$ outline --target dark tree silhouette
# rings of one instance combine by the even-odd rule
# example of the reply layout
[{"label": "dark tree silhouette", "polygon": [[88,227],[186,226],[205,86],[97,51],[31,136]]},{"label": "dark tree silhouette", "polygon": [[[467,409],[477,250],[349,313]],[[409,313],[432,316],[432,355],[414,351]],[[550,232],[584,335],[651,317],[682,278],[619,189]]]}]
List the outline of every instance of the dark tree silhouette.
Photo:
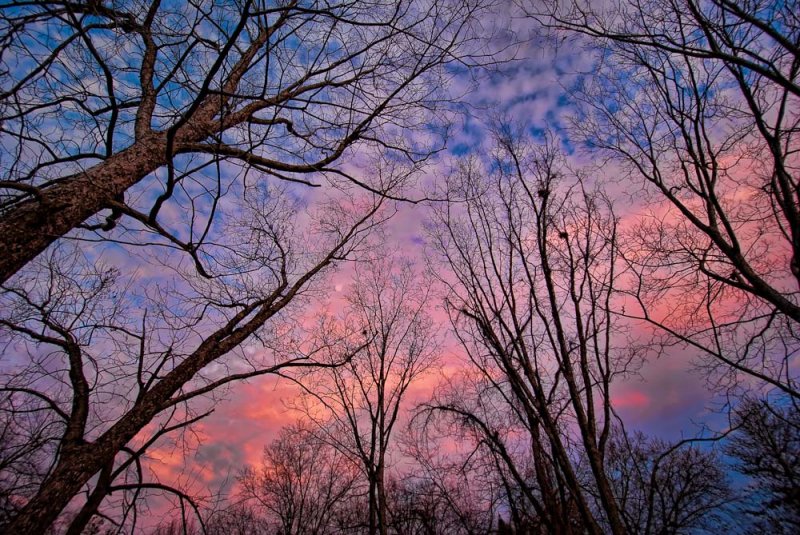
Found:
[{"label": "dark tree silhouette", "polygon": [[205,535],[274,535],[266,519],[260,516],[256,513],[255,509],[243,504],[236,504],[225,508],[214,511],[207,519],[205,523]]},{"label": "dark tree silhouette", "polygon": [[722,463],[713,451],[701,449],[704,445],[691,440],[682,441],[672,444],[662,440],[647,437],[639,432],[629,433],[622,429],[615,429],[605,460],[608,473],[613,474],[612,481],[614,491],[620,502],[626,527],[630,533],[653,534],[672,534],[689,533],[705,530],[712,532],[721,530],[729,510],[725,508],[734,501],[734,495],[727,482]]},{"label": "dark tree silhouette", "polygon": [[339,323],[348,331],[357,333],[357,341],[367,335],[369,341],[356,351],[347,350],[348,345],[333,354],[352,353],[353,357],[345,365],[312,371],[297,381],[305,393],[298,407],[316,424],[321,438],[350,456],[360,467],[368,483],[368,525],[370,534],[388,534],[387,469],[394,430],[399,419],[407,391],[422,375],[431,371],[438,356],[437,327],[428,312],[432,289],[431,281],[420,276],[412,265],[397,261],[389,255],[356,269],[353,283],[346,296],[346,311]]},{"label": "dark tree silhouette", "polygon": [[272,532],[287,535],[303,535],[335,533],[346,502],[355,499],[361,483],[359,468],[350,458],[315,436],[313,427],[301,422],[284,428],[278,438],[265,448],[261,467],[248,469],[238,478],[242,488],[241,496],[258,510],[265,511],[264,517],[270,520],[274,528]]},{"label": "dark tree silhouette", "polygon": [[[346,353],[320,361],[314,355],[327,349],[323,340],[308,340],[304,352],[293,345],[294,354],[277,347],[283,338],[273,330],[287,321],[291,303],[301,297],[311,282],[340,260],[352,257],[377,221],[374,216],[381,206],[380,199],[360,213],[347,213],[341,205],[322,211],[323,225],[305,238],[294,228],[298,213],[285,197],[266,190],[259,199],[252,195],[237,215],[226,218],[225,242],[219,243],[215,260],[232,271],[211,281],[192,273],[166,280],[177,286],[132,286],[116,270],[65,246],[52,249],[21,276],[3,286],[0,331],[8,357],[0,389],[5,397],[4,412],[14,414],[37,413],[44,423],[26,427],[16,424],[15,431],[31,432],[17,440],[33,445],[43,424],[47,430],[39,457],[18,457],[6,470],[23,475],[34,458],[40,478],[27,486],[30,491],[17,498],[25,502],[6,529],[12,532],[28,533],[43,532],[83,488],[87,493],[84,509],[75,519],[73,530],[79,534],[109,494],[126,494],[134,512],[122,514],[122,520],[136,523],[135,502],[146,491],[170,491],[169,485],[147,479],[141,463],[148,449],[166,434],[177,432],[211,412],[220,392],[233,382],[272,373],[287,367],[336,364],[348,359]],[[192,504],[190,495],[172,488],[182,505]],[[262,349],[248,355],[243,344]]]},{"label": "dark tree silhouette", "polygon": [[[448,66],[470,67],[475,15],[484,8],[481,3],[436,1],[393,2],[235,1],[182,3],[132,0],[128,2],[8,2],[0,13],[0,142],[3,148],[0,188],[0,331],[5,352],[1,368],[4,426],[25,435],[11,442],[3,479],[14,492],[9,531],[39,533],[51,526],[74,498],[80,510],[68,530],[80,533],[116,496],[123,509],[113,520],[136,526],[138,500],[148,492],[171,492],[190,510],[191,496],[146,474],[147,450],[206,415],[230,383],[293,366],[319,365],[314,356],[323,349],[313,339],[299,349],[277,335],[312,284],[341,261],[356,258],[369,231],[392,212],[388,199],[403,197],[411,176],[442,144]],[[310,187],[328,185],[324,196],[309,195]],[[18,455],[24,445],[39,448],[33,456]],[[406,134],[411,128],[423,132],[412,144]],[[99,241],[101,245],[78,248],[73,242]],[[41,421],[23,421],[26,413],[40,415]],[[368,175],[353,171],[368,164]]]},{"label": "dark tree silhouette", "polygon": [[736,409],[734,423],[737,428],[725,446],[727,454],[736,460],[737,470],[753,479],[748,491],[752,491],[745,503],[744,510],[755,519],[757,527],[762,530],[777,533],[793,533],[800,529],[800,462],[800,412],[795,405],[787,405],[755,399],[747,399]]},{"label": "dark tree silhouette", "polygon": [[[366,181],[335,164],[355,147],[361,152],[374,149],[415,165],[438,146],[406,142],[402,130],[424,127],[435,138],[447,75],[444,66],[475,63],[470,57],[471,24],[482,7],[478,2],[418,1],[401,3],[379,0],[334,2],[311,0],[255,0],[175,4],[161,1],[99,2],[70,1],[8,2],[0,15],[0,140],[5,152],[0,197],[0,283],[5,281],[59,237],[81,226],[106,234],[124,219],[162,237],[163,243],[186,252],[202,267],[206,233],[226,186],[219,184],[226,172],[239,172],[243,185],[275,179],[315,185],[327,180],[344,180],[374,192],[388,193],[387,180],[378,173]],[[174,207],[183,213],[176,222],[169,215]]]},{"label": "dark tree silhouette", "polygon": [[796,367],[790,363],[798,347],[797,328],[800,317],[800,179],[797,156],[800,101],[800,28],[796,2],[705,0],[645,0],[595,4],[581,1],[528,3],[527,10],[540,22],[563,33],[589,36],[587,47],[598,53],[597,73],[575,92],[583,105],[574,130],[595,155],[618,163],[627,184],[640,183],[633,195],[650,201],[650,213],[626,238],[626,253],[634,278],[628,314],[646,320],[666,334],[664,344],[685,343],[700,353],[714,383],[723,388],[742,386],[753,378],[794,398],[800,397]]},{"label": "dark tree silhouette", "polygon": [[[450,290],[446,300],[454,332],[467,352],[474,372],[464,384],[457,383],[428,407],[461,422],[496,459],[511,494],[520,492],[515,502],[525,504],[549,532],[570,532],[574,510],[588,533],[625,533],[620,507],[603,461],[612,429],[610,382],[626,370],[632,356],[610,310],[616,294],[618,255],[615,218],[608,200],[599,192],[589,190],[578,174],[570,184],[564,159],[553,144],[536,145],[506,125],[496,128],[496,146],[488,171],[474,158],[466,161],[450,180],[450,197],[466,199],[462,205],[435,206],[430,235],[444,265],[453,274],[441,278]],[[529,469],[514,460],[519,440],[528,448]],[[590,482],[582,481],[575,462],[583,458],[590,468]],[[599,506],[595,510],[586,489],[589,484],[596,490]]]}]

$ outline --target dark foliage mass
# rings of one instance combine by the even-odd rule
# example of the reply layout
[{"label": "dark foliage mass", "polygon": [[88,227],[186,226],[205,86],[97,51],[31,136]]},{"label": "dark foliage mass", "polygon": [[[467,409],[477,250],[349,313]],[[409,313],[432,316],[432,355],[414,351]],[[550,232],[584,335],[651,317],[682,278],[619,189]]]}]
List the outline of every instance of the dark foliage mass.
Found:
[{"label": "dark foliage mass", "polygon": [[[796,1],[752,0],[487,1],[423,0],[64,0],[31,2],[11,0],[0,6],[0,531],[11,533],[94,534],[560,534],[796,533],[800,528],[800,390],[797,371],[800,337],[800,8]],[[274,434],[257,466],[231,466],[229,486],[204,490],[154,469],[157,452],[168,450],[188,463],[200,440],[197,426],[245,381],[269,375],[299,392],[285,403],[298,420]],[[687,353],[719,402],[714,419],[728,424],[672,440],[634,430],[615,401],[620,388],[652,360]],[[499,86],[505,72],[527,68],[531,48],[551,46],[564,54],[582,54],[592,69],[564,85],[572,122],[536,125],[497,113],[471,93],[476,79]],[[392,217],[413,204],[424,219],[413,249],[393,247]],[[461,117],[478,140],[456,156],[445,151]],[[337,270],[351,281],[327,290]]]}]

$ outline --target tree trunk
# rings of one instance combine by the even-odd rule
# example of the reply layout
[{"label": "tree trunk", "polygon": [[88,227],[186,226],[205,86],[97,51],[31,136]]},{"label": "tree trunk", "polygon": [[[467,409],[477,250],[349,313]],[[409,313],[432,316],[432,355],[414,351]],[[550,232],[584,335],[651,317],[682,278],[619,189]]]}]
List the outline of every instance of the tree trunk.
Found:
[{"label": "tree trunk", "polygon": [[383,455],[381,455],[380,463],[378,467],[376,476],[377,504],[378,533],[381,535],[387,535],[387,510],[385,486],[385,472]]},{"label": "tree trunk", "polygon": [[41,486],[38,494],[24,507],[20,513],[7,527],[7,533],[22,534],[42,534],[53,524],[63,510],[80,490],[83,485],[104,465],[113,460],[115,451],[100,451],[94,445],[84,444],[69,452],[64,452],[53,472]]},{"label": "tree trunk", "polygon": [[378,520],[377,517],[377,491],[376,478],[374,474],[370,474],[369,503],[369,535],[377,535]]},{"label": "tree trunk", "polygon": [[106,465],[102,470],[95,488],[86,502],[72,522],[67,530],[66,535],[81,535],[97,511],[102,502],[108,494],[112,482],[111,477],[113,469],[113,462]]},{"label": "tree trunk", "polygon": [[84,172],[72,176],[43,190],[39,198],[23,203],[12,210],[0,220],[0,250],[5,251],[0,257],[0,283],[4,283],[15,273],[48,247],[53,242],[108,206],[110,202],[121,197],[126,190],[166,163],[166,137],[162,134],[156,134],[138,141],[132,146],[112,156]]},{"label": "tree trunk", "polygon": [[[111,463],[122,447],[126,444],[164,408],[166,402],[204,366],[240,343],[250,333],[243,330],[231,333],[227,327],[208,337],[192,355],[180,364],[143,396],[135,406],[94,442],[86,442],[62,448],[61,457],[52,474],[42,484],[37,495],[25,506],[15,520],[8,525],[8,533],[30,534],[43,533],[55,520],[61,512],[92,476]],[[275,309],[262,310],[251,322],[261,324],[273,314]]]}]

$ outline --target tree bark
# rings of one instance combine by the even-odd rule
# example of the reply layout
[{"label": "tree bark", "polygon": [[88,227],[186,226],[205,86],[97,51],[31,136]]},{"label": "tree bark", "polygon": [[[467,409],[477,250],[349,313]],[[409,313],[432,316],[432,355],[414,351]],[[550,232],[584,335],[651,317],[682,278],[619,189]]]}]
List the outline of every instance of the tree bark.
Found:
[{"label": "tree bark", "polygon": [[277,301],[265,305],[246,323],[237,327],[239,319],[238,315],[203,341],[195,351],[144,395],[135,406],[95,441],[65,445],[55,469],[51,475],[41,486],[37,495],[29,501],[19,514],[8,526],[8,533],[43,533],[56,519],[61,512],[93,475],[112,462],[117,453],[126,444],[158,414],[168,406],[173,396],[205,366],[234,348],[287,304],[302,285],[298,283]]},{"label": "tree bark", "polygon": [[0,257],[0,283],[4,283],[15,273],[60,237],[64,235],[93,215],[108,207],[109,203],[123,195],[126,190],[166,163],[166,135],[154,134],[135,143],[130,147],[112,156],[84,172],[73,175],[41,191],[40,198],[28,201],[15,208],[0,220],[0,250],[5,251]]},{"label": "tree bark", "polygon": [[387,510],[385,486],[384,452],[381,452],[380,457],[380,463],[377,469],[376,477],[377,497],[377,509],[378,531],[379,535],[387,535]]}]

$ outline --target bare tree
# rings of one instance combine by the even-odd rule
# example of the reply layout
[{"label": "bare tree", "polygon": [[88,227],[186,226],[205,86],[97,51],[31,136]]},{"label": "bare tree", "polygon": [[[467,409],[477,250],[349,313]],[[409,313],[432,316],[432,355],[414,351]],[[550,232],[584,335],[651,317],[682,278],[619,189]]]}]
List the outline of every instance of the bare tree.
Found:
[{"label": "bare tree", "polygon": [[368,343],[358,350],[347,364],[311,373],[298,381],[305,393],[299,408],[318,426],[320,437],[350,455],[360,466],[368,482],[369,533],[388,533],[386,481],[392,437],[408,388],[434,365],[438,350],[435,324],[427,311],[432,288],[429,281],[422,280],[410,264],[398,263],[390,257],[376,260],[365,267],[357,267],[353,283],[347,295],[347,310],[340,322],[350,331],[368,337]]},{"label": "bare tree", "polygon": [[[88,523],[108,495],[123,495],[124,511],[113,520],[135,524],[138,498],[151,491],[174,493],[182,509],[191,511],[194,502],[185,491],[149,478],[144,467],[147,451],[165,435],[179,431],[208,414],[228,384],[295,366],[338,364],[330,354],[322,363],[316,356],[330,340],[309,340],[303,345],[293,340],[290,305],[297,307],[312,281],[332,268],[340,260],[354,257],[370,230],[381,220],[375,217],[384,202],[380,196],[349,208],[338,202],[316,210],[319,222],[304,234],[297,226],[299,215],[314,216],[314,211],[303,211],[278,190],[264,188],[227,216],[211,260],[229,271],[210,280],[200,276],[191,268],[153,284],[147,277],[123,277],[118,270],[65,245],[53,249],[3,288],[0,321],[5,350],[2,391],[8,403],[3,411],[20,413],[37,411],[50,429],[38,468],[41,476],[7,529],[19,533],[44,532],[82,489],[87,492],[83,511],[76,517],[75,533]],[[35,435],[18,439],[29,443]],[[341,362],[349,355],[338,354]]]},{"label": "bare tree", "polygon": [[[182,508],[191,508],[191,497],[165,483],[146,479],[146,453],[160,440],[208,414],[227,384],[290,366],[312,364],[321,347],[311,342],[287,362],[270,357],[298,350],[294,338],[279,336],[291,330],[290,312],[315,279],[357,252],[388,198],[401,196],[408,176],[435,150],[447,64],[463,60],[472,40],[471,25],[481,5],[459,2],[205,2],[185,4],[155,2],[11,2],[0,14],[0,141],[4,148],[0,203],[2,306],[0,325],[4,339],[3,399],[16,427],[31,432],[21,443],[35,444],[37,425],[20,425],[25,410],[41,414],[47,434],[32,472],[12,452],[8,474],[30,474],[8,530],[23,532],[43,532],[82,490],[86,495],[71,529],[80,532],[113,496],[122,496],[121,522],[136,523],[137,498],[154,491],[175,493]],[[67,234],[80,240],[104,242],[72,253],[60,238]],[[333,186],[319,204],[301,190],[325,182]],[[142,258],[141,270],[124,272],[106,259],[116,254],[120,264]],[[354,170],[364,158],[375,164],[366,181]],[[424,125],[427,134],[408,142],[403,129]],[[359,148],[349,167],[336,165]],[[351,185],[368,196],[353,196]],[[160,245],[136,250],[131,245]]]},{"label": "bare tree", "polygon": [[358,468],[350,458],[318,438],[307,424],[300,422],[284,428],[278,438],[265,448],[262,464],[258,469],[248,469],[239,478],[243,498],[267,513],[266,517],[273,521],[278,533],[291,535],[336,533],[337,519],[345,502],[354,498],[359,486],[361,474]]},{"label": "bare tree", "polygon": [[[448,274],[442,278],[449,288],[447,304],[454,330],[475,370],[470,376],[471,384],[457,385],[427,407],[429,411],[438,411],[468,429],[478,443],[490,451],[512,494],[517,493],[547,532],[626,532],[619,503],[603,463],[612,427],[610,386],[614,377],[625,372],[633,355],[612,314],[618,259],[615,217],[603,193],[589,190],[579,175],[569,184],[565,162],[553,144],[535,145],[510,127],[500,126],[495,131],[496,147],[487,171],[477,157],[466,161],[451,178],[451,197],[465,199],[463,203],[436,207],[430,235]],[[590,479],[583,481],[576,464],[579,459],[588,464]],[[514,459],[522,444],[530,470]],[[597,492],[598,509],[594,509],[588,486]],[[573,527],[574,511],[581,527]]]},{"label": "bare tree", "polygon": [[40,400],[32,400],[13,392],[4,392],[0,409],[0,530],[13,519],[24,505],[26,499],[33,495],[44,476],[45,459],[58,442],[60,429],[43,414],[47,411],[46,405]]},{"label": "bare tree", "polygon": [[726,507],[734,501],[734,495],[728,485],[722,464],[713,451],[701,449],[702,445],[690,440],[681,441],[671,444],[661,440],[647,437],[640,432],[630,433],[622,429],[615,429],[606,457],[607,472],[614,475],[612,479],[615,493],[620,502],[626,527],[630,533],[659,534],[691,533],[704,529],[710,532],[719,532],[726,514]]},{"label": "bare tree", "polygon": [[214,511],[206,521],[206,535],[272,535],[274,532],[270,530],[266,519],[257,514],[255,509],[243,504],[235,504],[224,508]]},{"label": "bare tree", "polygon": [[[452,449],[452,444],[459,444],[459,450],[448,455],[449,459],[440,460],[425,473],[442,488],[448,488],[447,479],[457,473],[461,491],[470,488],[483,490],[484,510],[493,512],[484,528],[491,529],[496,517],[500,525],[498,529],[512,529],[517,532],[550,533],[586,532],[586,520],[577,509],[576,502],[558,470],[541,432],[531,432],[525,422],[520,421],[519,411],[508,394],[497,388],[499,373],[493,378],[487,378],[481,370],[467,370],[439,387],[433,399],[421,407],[415,420],[427,442],[436,437],[438,442]],[[463,511],[457,492],[447,498],[451,511]],[[584,474],[579,458],[575,458],[574,476],[582,482]],[[422,456],[421,465],[426,466],[432,463]],[[587,508],[593,509],[593,503],[587,501]]]},{"label": "bare tree", "polygon": [[[480,440],[475,441],[464,435],[464,428],[423,410],[418,412],[410,422],[402,440],[404,454],[415,462],[399,485],[398,495],[393,495],[392,520],[394,526],[404,526],[395,530],[400,532],[469,534],[474,535],[492,532],[495,521],[504,511],[514,506],[507,497],[503,483],[497,476],[495,463],[480,451]],[[494,414],[493,422],[497,422],[500,418],[500,412]]]},{"label": "bare tree", "polygon": [[[159,236],[158,243],[184,251],[203,269],[204,246],[229,174],[240,173],[240,186],[274,179],[316,186],[320,180],[348,182],[387,195],[388,185],[378,172],[368,181],[336,163],[357,146],[360,154],[372,149],[416,165],[439,147],[435,139],[449,64],[470,65],[473,16],[482,9],[481,3],[416,0],[411,3],[377,0],[335,2],[311,0],[167,3],[159,1],[104,2],[67,0],[47,2],[8,2],[0,15],[0,142],[4,148],[0,189],[0,282],[6,280],[58,238],[80,227],[106,235],[122,220],[136,229]],[[428,140],[406,141],[404,130],[424,127]],[[173,209],[185,214],[174,219]]]},{"label": "bare tree", "polygon": [[797,326],[800,321],[800,205],[798,167],[800,36],[796,2],[705,0],[647,0],[595,5],[584,2],[536,2],[526,6],[537,19],[551,27],[591,37],[588,47],[600,50],[597,73],[576,94],[584,105],[576,123],[577,134],[599,155],[619,162],[627,182],[640,182],[651,195],[652,210],[631,234],[626,255],[636,276],[628,313],[646,320],[668,334],[665,343],[686,343],[705,356],[713,378],[723,388],[752,382],[797,398],[800,394],[793,354],[798,350]]},{"label": "bare tree", "polygon": [[535,533],[689,533],[719,519],[720,509],[732,499],[717,457],[686,440],[672,444],[625,431],[612,407],[611,382],[630,371],[643,355],[627,334],[615,309],[622,304],[617,269],[623,265],[617,242],[617,221],[611,205],[601,191],[587,189],[589,178],[569,169],[553,142],[537,144],[507,125],[495,127],[495,148],[490,161],[466,160],[451,178],[451,197],[465,200],[435,209],[430,235],[443,263],[442,280],[448,287],[447,305],[454,331],[467,353],[471,366],[442,386],[417,417],[425,433],[453,437],[473,446],[464,466],[493,476],[504,497],[506,517],[498,529]]},{"label": "bare tree", "polygon": [[200,532],[197,527],[196,524],[183,522],[177,519],[172,519],[168,521],[160,523],[156,528],[150,531],[148,535],[199,535]]},{"label": "bare tree", "polygon": [[800,427],[800,413],[795,406],[763,400],[747,399],[735,411],[736,430],[725,445],[726,453],[736,460],[737,470],[751,478],[751,483],[748,489],[751,493],[744,505],[744,511],[756,520],[756,527],[766,532],[781,533],[793,533],[800,527]]},{"label": "bare tree", "polygon": [[[391,532],[400,534],[417,535],[450,535],[490,533],[492,525],[492,509],[482,509],[483,502],[468,500],[468,490],[454,485],[445,489],[439,486],[439,482],[422,477],[411,477],[400,480],[392,479],[387,487],[390,503],[388,520]],[[463,482],[463,479],[451,479],[452,483]],[[459,508],[454,508],[457,502]]]}]

